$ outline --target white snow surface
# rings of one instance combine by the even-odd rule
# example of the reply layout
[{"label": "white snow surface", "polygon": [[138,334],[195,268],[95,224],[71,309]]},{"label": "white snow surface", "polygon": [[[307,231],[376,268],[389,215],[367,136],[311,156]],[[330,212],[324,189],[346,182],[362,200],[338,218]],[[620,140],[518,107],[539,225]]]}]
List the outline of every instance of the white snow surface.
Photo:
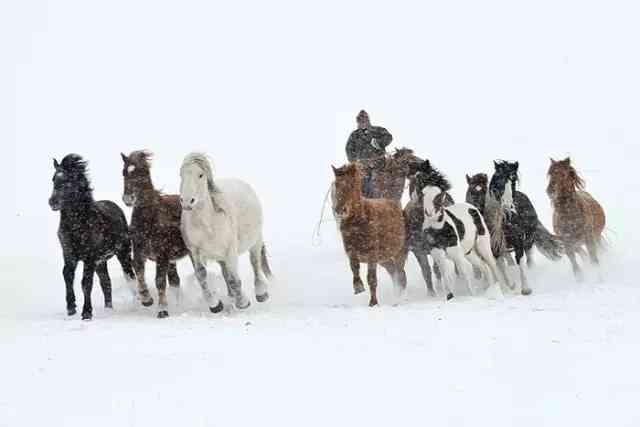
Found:
[{"label": "white snow surface", "polygon": [[[640,206],[637,173],[640,148],[640,67],[638,4],[632,1],[446,2],[233,2],[69,1],[19,0],[0,3],[0,136],[3,156],[0,263],[0,426],[245,426],[422,425],[463,426],[640,426],[640,410],[635,405],[640,394],[640,292],[637,281]],[[389,277],[380,270],[380,307],[367,308],[368,293],[353,296],[350,271],[333,223],[323,224],[321,245],[313,245],[311,236],[334,166],[344,163],[344,144],[361,108],[394,135],[393,147],[409,146],[451,177],[456,200],[464,199],[465,173],[490,172],[495,158],[521,161],[522,189],[530,196],[544,224],[551,226],[551,209],[545,192],[548,158],[571,155],[592,193],[606,207],[610,248],[603,261],[604,283],[597,283],[591,271],[585,284],[576,284],[566,259],[554,265],[540,256],[531,275],[532,296],[507,295],[503,300],[467,296],[459,283],[460,297],[448,302],[427,297],[416,263],[410,258],[408,299],[396,305]],[[178,191],[180,161],[192,150],[207,152],[217,164],[217,173],[251,182],[265,206],[265,236],[276,281],[270,286],[271,300],[241,312],[230,309],[216,316],[207,311],[187,260],[178,263],[184,286],[179,297],[171,293],[168,320],[133,302],[116,261],[110,261],[115,310],[105,311],[97,278],[93,289],[94,321],[66,317],[61,253],[56,236],[59,214],[48,209],[53,159],[75,151],[89,160],[95,198],[115,200],[124,210],[120,153],[146,148],[156,154],[152,173],[156,185],[169,194]],[[246,255],[240,262],[244,289],[253,297],[253,280]],[[216,266],[208,268],[220,292],[225,291]],[[76,295],[81,305],[80,267],[76,274]],[[147,282],[153,284],[154,267],[148,263]]]}]

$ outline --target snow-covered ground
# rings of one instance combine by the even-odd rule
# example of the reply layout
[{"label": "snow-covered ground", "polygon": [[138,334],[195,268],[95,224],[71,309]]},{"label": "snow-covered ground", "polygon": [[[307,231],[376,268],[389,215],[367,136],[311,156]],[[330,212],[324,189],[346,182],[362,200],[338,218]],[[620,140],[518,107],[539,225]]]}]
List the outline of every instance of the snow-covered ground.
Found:
[{"label": "snow-covered ground", "polygon": [[[640,291],[637,278],[640,206],[636,169],[640,153],[640,68],[638,6],[630,1],[591,2],[547,1],[525,4],[498,1],[409,3],[325,2],[312,5],[282,1],[233,3],[114,1],[102,4],[83,2],[18,1],[0,3],[0,78],[3,145],[0,269],[0,426],[328,425],[639,426],[640,411],[634,404],[640,394]],[[463,295],[450,303],[428,298],[413,258],[408,264],[409,290],[407,301],[395,306],[388,276],[380,272],[381,307],[367,308],[368,294],[353,296],[349,268],[332,223],[323,224],[321,245],[313,245],[312,234],[330,178],[330,165],[344,162],[343,146],[359,109],[367,107],[374,123],[387,127],[394,136],[394,146],[410,146],[452,177],[455,198],[464,198],[465,173],[488,172],[495,157],[521,161],[522,189],[531,197],[545,225],[551,226],[551,212],[545,192],[548,158],[571,155],[592,193],[607,209],[610,249],[604,260],[605,283],[576,284],[566,260],[554,265],[540,257],[532,276],[533,296],[508,295],[503,301]],[[99,286],[94,286],[94,321],[65,316],[61,255],[56,236],[58,214],[48,210],[53,158],[77,151],[89,160],[96,198],[120,201],[122,186],[120,153],[147,147],[156,153],[152,177],[168,193],[178,190],[180,160],[193,149],[210,152],[221,176],[237,176],[253,184],[265,205],[266,237],[276,278],[269,303],[216,315],[207,312],[187,261],[179,264],[184,286],[180,295],[170,295],[170,318],[162,320],[133,302],[115,262],[111,262],[115,310],[104,311]],[[244,289],[253,290],[247,257],[240,259]]]}]

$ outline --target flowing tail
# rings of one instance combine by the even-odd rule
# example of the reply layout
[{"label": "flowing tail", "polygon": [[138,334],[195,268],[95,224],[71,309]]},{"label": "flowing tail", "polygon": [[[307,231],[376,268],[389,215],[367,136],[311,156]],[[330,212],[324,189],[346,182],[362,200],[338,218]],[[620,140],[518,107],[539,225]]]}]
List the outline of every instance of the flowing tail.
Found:
[{"label": "flowing tail", "polygon": [[540,253],[547,258],[553,261],[557,261],[561,259],[564,254],[564,248],[560,238],[548,231],[540,221],[538,221],[535,232],[534,241],[537,248]]},{"label": "flowing tail", "polygon": [[262,269],[264,273],[267,277],[270,280],[273,276],[268,260],[266,248],[266,245],[263,244],[261,251],[261,259]]}]

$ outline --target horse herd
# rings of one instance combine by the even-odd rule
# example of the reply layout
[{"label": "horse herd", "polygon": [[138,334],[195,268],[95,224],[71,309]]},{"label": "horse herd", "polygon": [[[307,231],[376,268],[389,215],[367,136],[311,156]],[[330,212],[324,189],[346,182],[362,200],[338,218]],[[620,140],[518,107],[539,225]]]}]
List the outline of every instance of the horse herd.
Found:
[{"label": "horse herd", "polygon": [[[406,290],[405,264],[409,251],[414,254],[420,267],[430,295],[436,295],[429,257],[434,259],[434,273],[442,285],[447,299],[453,298],[452,283],[458,275],[465,281],[471,294],[476,294],[472,279],[484,277],[491,295],[517,289],[517,280],[511,277],[507,265],[518,265],[520,290],[524,296],[532,293],[526,270],[533,265],[533,246],[548,259],[556,261],[566,254],[572,265],[577,280],[583,280],[583,274],[576,258],[577,253],[598,267],[598,254],[604,247],[605,214],[601,206],[584,190],[585,184],[568,158],[561,161],[551,160],[547,193],[552,203],[555,235],[549,232],[540,221],[533,205],[526,195],[516,189],[519,179],[519,162],[495,161],[491,179],[484,173],[466,176],[468,187],[465,203],[456,203],[448,192],[451,188],[448,179],[427,160],[419,159],[410,149],[398,149],[393,155],[371,161],[353,163],[334,169],[335,182],[331,189],[334,212],[353,274],[353,289],[356,294],[365,291],[359,271],[361,262],[368,265],[367,279],[370,291],[370,306],[377,305],[377,264],[381,265],[390,274],[397,294],[402,296]],[[365,198],[362,194],[363,167],[373,169],[370,198]],[[406,179],[409,183],[410,202],[401,209],[401,199]]]},{"label": "horse herd", "polygon": [[[496,161],[492,179],[483,173],[466,177],[469,186],[465,203],[456,203],[448,192],[452,186],[442,173],[408,149],[399,149],[394,153],[372,161],[351,163],[334,170],[335,181],[332,193],[333,208],[353,274],[353,289],[356,294],[365,291],[359,272],[361,262],[367,264],[371,307],[378,304],[376,293],[378,263],[389,272],[399,295],[406,290],[405,263],[409,252],[415,254],[430,296],[436,295],[429,256],[433,258],[433,272],[443,288],[447,299],[453,298],[452,283],[459,275],[475,295],[474,280],[484,277],[489,287],[498,292],[517,289],[516,280],[511,278],[506,265],[517,265],[520,272],[520,292],[525,295],[532,293],[523,260],[531,267],[533,245],[548,259],[557,260],[567,254],[577,279],[582,281],[582,273],[575,256],[588,257],[593,264],[598,264],[598,252],[603,248],[604,210],[584,189],[584,183],[568,159],[551,162],[547,192],[554,207],[554,235],[543,226],[527,196],[515,189],[519,180],[517,162]],[[106,308],[112,308],[112,293],[107,261],[115,255],[128,281],[137,283],[137,296],[141,304],[148,307],[154,303],[145,280],[145,261],[152,260],[156,265],[155,283],[158,293],[158,318],[168,317],[167,285],[178,288],[181,282],[175,265],[178,260],[189,256],[204,298],[211,312],[218,313],[224,309],[223,302],[207,282],[206,262],[213,261],[220,265],[230,298],[237,309],[248,308],[251,300],[243,291],[238,269],[238,255],[248,252],[254,273],[255,297],[258,302],[267,302],[271,273],[262,232],[263,216],[260,201],[251,186],[237,179],[214,179],[213,166],[204,153],[192,153],[186,156],[180,169],[180,195],[166,195],[155,189],[151,177],[151,153],[143,150],[121,155],[125,206],[132,208],[131,223],[127,224],[123,211],[112,201],[95,201],[87,172],[87,162],[78,154],[69,154],[60,162],[54,159],[53,191],[48,203],[54,211],[60,211],[59,239],[63,251],[67,314],[76,315],[76,302],[73,284],[78,261],[83,263],[82,289],[84,296],[82,319],[92,319],[91,296],[94,274],[98,275]],[[371,194],[362,195],[362,168],[373,168]],[[401,197],[408,179],[410,200],[402,210]]]}]

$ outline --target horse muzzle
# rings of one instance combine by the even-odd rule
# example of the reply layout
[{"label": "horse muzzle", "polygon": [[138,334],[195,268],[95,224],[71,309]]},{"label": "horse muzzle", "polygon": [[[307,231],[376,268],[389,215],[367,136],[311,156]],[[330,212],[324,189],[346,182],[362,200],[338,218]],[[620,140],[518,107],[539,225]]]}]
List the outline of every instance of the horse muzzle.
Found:
[{"label": "horse muzzle", "polygon": [[59,200],[52,198],[50,198],[48,202],[50,207],[53,211],[59,211],[61,208],[61,203]]},{"label": "horse muzzle", "polygon": [[127,207],[133,207],[135,203],[136,199],[135,196],[130,195],[128,194],[124,194],[122,198],[122,199],[124,203]]}]

